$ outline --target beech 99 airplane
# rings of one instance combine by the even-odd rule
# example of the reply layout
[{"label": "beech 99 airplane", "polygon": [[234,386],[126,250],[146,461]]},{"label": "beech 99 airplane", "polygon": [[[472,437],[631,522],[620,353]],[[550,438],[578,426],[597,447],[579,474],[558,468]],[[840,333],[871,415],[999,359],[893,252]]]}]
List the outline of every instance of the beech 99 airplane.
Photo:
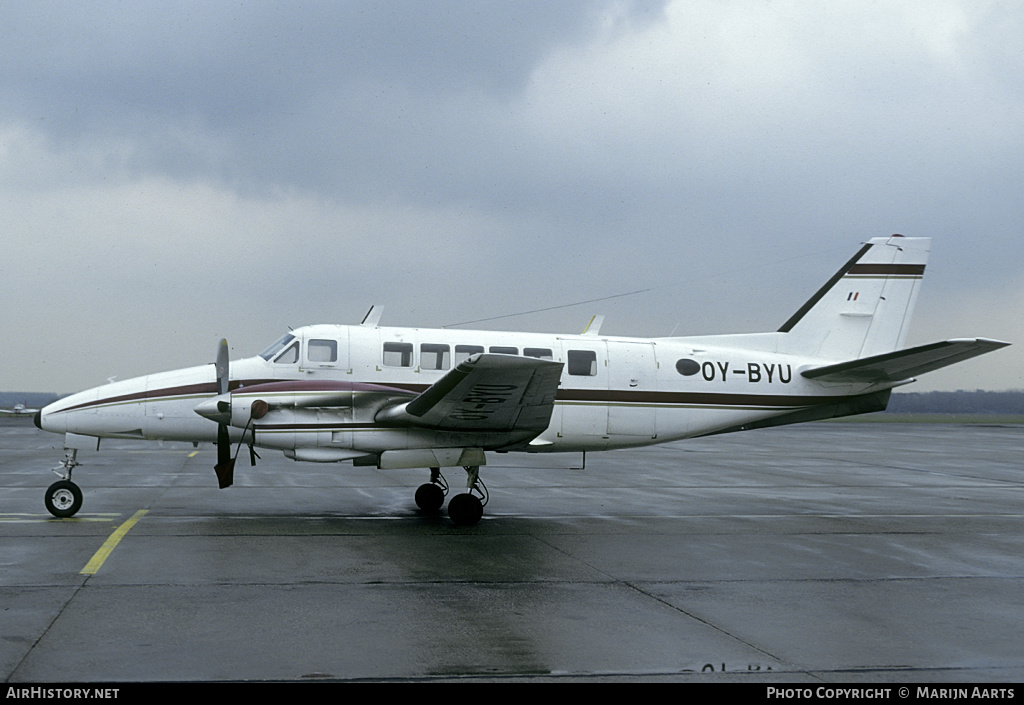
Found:
[{"label": "beech 99 airplane", "polygon": [[64,435],[65,457],[44,497],[47,509],[58,518],[75,515],[82,503],[82,492],[70,479],[80,449],[97,449],[102,438],[214,442],[219,453],[215,470],[221,489],[232,485],[237,446],[247,445],[254,465],[257,448],[277,449],[296,461],[346,462],[383,469],[429,468],[430,478],[415,493],[416,504],[425,511],[439,511],[449,490],[440,468],[462,466],[467,473],[466,490],[449,499],[448,514],[456,525],[475,525],[489,496],[478,474],[488,451],[541,453],[609,450],[885,410],[892,388],[914,381],[915,376],[1009,345],[984,338],[953,339],[902,350],[931,239],[896,236],[871,239],[775,332],[693,337],[638,338],[601,336],[594,325],[581,335],[379,327],[379,309],[372,309],[360,325],[313,325],[290,331],[257,356],[228,363],[227,341],[221,341],[216,363],[115,382],[66,397],[43,408],[35,417],[38,428]]}]

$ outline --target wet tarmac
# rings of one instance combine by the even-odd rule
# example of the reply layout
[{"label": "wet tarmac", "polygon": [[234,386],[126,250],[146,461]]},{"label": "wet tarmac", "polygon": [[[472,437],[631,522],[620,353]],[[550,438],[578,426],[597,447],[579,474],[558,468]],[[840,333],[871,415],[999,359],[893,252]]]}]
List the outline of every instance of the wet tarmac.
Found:
[{"label": "wet tarmac", "polygon": [[[101,453],[84,453],[74,478],[85,491],[84,507],[74,519],[54,520],[43,508],[43,489],[53,481],[60,440],[19,419],[0,422],[0,672],[5,682],[508,680],[823,682],[1020,682],[1024,675],[1024,427],[861,423],[810,424],[587,456],[585,470],[569,469],[559,457],[525,457],[525,467],[498,467],[522,456],[495,456],[481,474],[492,496],[478,527],[457,529],[444,514],[422,514],[412,495],[428,473],[295,463],[268,451],[255,469],[240,458],[235,487],[218,491],[212,467],[216,449],[183,444],[105,443]],[[446,470],[451,485],[463,486],[464,472]],[[116,545],[105,543],[118,526],[125,532]]]}]

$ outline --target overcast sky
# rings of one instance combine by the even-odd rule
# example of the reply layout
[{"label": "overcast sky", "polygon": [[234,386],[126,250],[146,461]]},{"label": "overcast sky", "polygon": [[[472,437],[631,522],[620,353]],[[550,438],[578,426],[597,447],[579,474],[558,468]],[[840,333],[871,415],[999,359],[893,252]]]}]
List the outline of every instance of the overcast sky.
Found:
[{"label": "overcast sky", "polygon": [[1020,3],[925,0],[900,2],[682,1],[490,2],[481,0],[412,2],[32,2],[0,3],[0,191],[5,362],[0,370],[0,390],[69,392],[120,378],[213,361],[218,339],[228,337],[234,358],[255,354],[291,327],[321,322],[358,323],[371,304],[384,305],[383,325],[440,326],[609,297],[602,301],[478,323],[474,327],[579,333],[594,313],[606,314],[604,334],[650,336],[775,330],[868,238],[896,233],[935,238],[908,345],[973,335],[1009,340],[1015,346],[924,377],[913,389],[1024,389],[1024,7]]}]

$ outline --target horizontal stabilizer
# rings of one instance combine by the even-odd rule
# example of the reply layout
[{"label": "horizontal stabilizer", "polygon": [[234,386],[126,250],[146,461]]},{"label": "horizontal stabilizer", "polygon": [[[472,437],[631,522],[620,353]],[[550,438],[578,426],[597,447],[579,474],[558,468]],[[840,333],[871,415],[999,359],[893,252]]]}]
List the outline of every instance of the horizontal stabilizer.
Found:
[{"label": "horizontal stabilizer", "polygon": [[803,377],[826,382],[849,383],[895,382],[905,380],[1010,345],[1005,342],[981,338],[973,339],[954,339],[845,362],[812,368],[801,372]]},{"label": "horizontal stabilizer", "polygon": [[414,399],[406,403],[386,408],[377,414],[376,421],[410,424],[448,430],[519,431],[542,432],[549,425],[563,364],[534,358],[495,354],[476,354],[460,364]]}]

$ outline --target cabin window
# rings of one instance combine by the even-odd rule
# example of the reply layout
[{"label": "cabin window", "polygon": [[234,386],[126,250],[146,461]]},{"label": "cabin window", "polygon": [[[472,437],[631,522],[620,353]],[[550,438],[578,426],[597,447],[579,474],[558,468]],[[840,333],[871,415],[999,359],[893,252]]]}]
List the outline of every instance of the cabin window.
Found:
[{"label": "cabin window", "polygon": [[568,350],[568,360],[567,371],[569,375],[580,376],[597,376],[597,356],[595,351]]},{"label": "cabin window", "polygon": [[551,349],[539,348],[524,348],[523,353],[524,356],[547,360],[553,360],[553,353]]},{"label": "cabin window", "polygon": [[454,361],[456,365],[460,364],[466,360],[471,356],[475,354],[483,353],[485,350],[483,346],[473,345],[455,345],[455,357]]},{"label": "cabin window", "polygon": [[307,349],[307,357],[310,362],[330,363],[338,361],[338,341],[322,339],[312,339],[308,342]]},{"label": "cabin window", "polygon": [[437,344],[423,343],[420,347],[420,368],[423,370],[446,370],[450,368],[450,346],[445,344]]},{"label": "cabin window", "polygon": [[296,340],[283,352],[273,361],[277,364],[293,364],[299,361],[299,342]]},{"label": "cabin window", "polygon": [[386,342],[383,345],[383,365],[393,367],[412,367],[413,347],[412,343]]},{"label": "cabin window", "polygon": [[295,339],[294,335],[289,333],[284,335],[275,342],[260,354],[263,359],[269,361],[282,350],[286,346]]},{"label": "cabin window", "polygon": [[488,349],[490,353],[506,354],[511,355],[519,355],[518,347],[498,346],[492,346]]}]

